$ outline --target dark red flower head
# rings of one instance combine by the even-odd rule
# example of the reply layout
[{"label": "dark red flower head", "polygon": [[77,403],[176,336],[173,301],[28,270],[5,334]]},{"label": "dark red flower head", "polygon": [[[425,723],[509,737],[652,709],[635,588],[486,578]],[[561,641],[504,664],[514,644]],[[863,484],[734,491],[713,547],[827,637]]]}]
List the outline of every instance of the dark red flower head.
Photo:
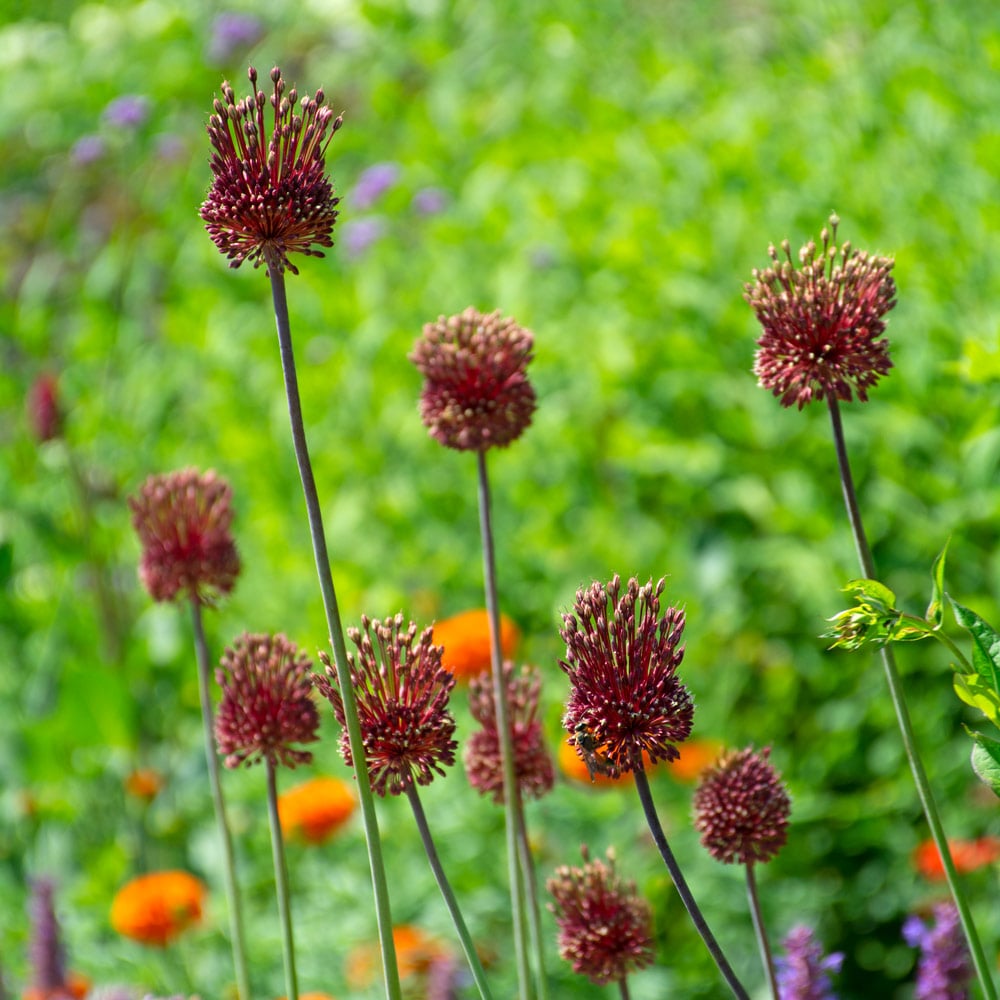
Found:
[{"label": "dark red flower head", "polygon": [[[347,657],[357,702],[371,790],[380,795],[401,794],[414,784],[425,785],[455,761],[454,720],[447,709],[450,693],[455,685],[455,677],[441,666],[442,648],[432,644],[432,628],[425,629],[417,641],[417,627],[412,621],[404,632],[402,613],[381,622],[362,617],[362,630],[348,629],[348,635],[359,651]],[[334,669],[323,656],[327,676],[316,675],[316,686],[330,701],[339,724],[345,728],[344,709]],[[349,766],[354,766],[346,727],[340,739],[341,754]]]},{"label": "dark red flower head", "polygon": [[509,318],[502,318],[499,310],[485,316],[471,307],[460,314],[424,325],[422,337],[415,343],[410,359],[425,378],[420,404],[421,416],[432,437],[451,449],[484,451],[491,447],[504,447],[519,437],[530,424],[535,405],[535,394],[525,370],[532,356],[533,335]]},{"label": "dark red flower head", "polygon": [[294,749],[291,744],[316,742],[319,725],[318,711],[310,695],[312,684],[312,663],[305,654],[299,654],[296,645],[283,635],[254,634],[244,633],[224,652],[216,678],[223,692],[215,723],[216,742],[227,767],[235,768],[244,763],[251,765],[265,759],[293,768],[300,763],[310,763],[312,752]]},{"label": "dark red flower head", "polygon": [[770,861],[785,844],[791,804],[788,794],[777,771],[769,761],[769,747],[757,752],[750,748],[725,754],[715,764],[704,771],[694,797],[695,828],[701,833],[701,842],[713,857],[722,862],[747,864]]},{"label": "dark red flower head", "polygon": [[548,907],[554,914],[559,931],[558,944],[560,956],[571,964],[574,972],[585,976],[597,985],[619,982],[630,972],[649,966],[653,960],[651,911],[647,903],[637,896],[634,883],[623,883],[615,871],[615,859],[612,850],[607,851],[607,864],[601,860],[590,861],[586,846],[582,850],[584,865],[582,869],[566,866],[559,867],[545,886],[555,902]]},{"label": "dark red flower head", "polygon": [[[210,164],[215,179],[199,212],[214,243],[236,268],[245,260],[298,273],[288,254],[297,252],[309,256],[324,256],[313,244],[330,248],[338,201],[326,173],[324,158],[330,139],[343,123],[325,104],[322,90],[317,91],[314,99],[305,98],[297,115],[298,92],[293,88],[285,96],[285,83],[277,66],[269,73],[274,89],[269,101],[273,112],[265,113],[266,93],[257,89],[257,71],[250,66],[248,74],[254,93],[237,101],[233,88],[225,81],[221,89],[224,100],[215,99],[207,130],[214,150]],[[268,136],[267,116],[272,119],[271,132]]]},{"label": "dark red flower head", "polygon": [[46,442],[62,436],[63,416],[59,400],[58,382],[54,374],[44,373],[36,378],[29,389],[26,402],[27,415],[31,431],[39,442]]},{"label": "dark red flower head", "polygon": [[212,471],[203,474],[190,469],[169,474],[150,476],[136,495],[128,499],[133,524],[142,546],[139,574],[144,585],[155,601],[169,601],[181,594],[204,604],[232,590],[240,569],[240,562],[230,530],[232,518],[231,502],[232,492],[228,484]]},{"label": "dark red flower head", "polygon": [[[507,686],[507,699],[514,752],[515,773],[522,796],[537,798],[550,791],[554,783],[554,765],[544,741],[541,723],[537,716],[541,682],[537,670],[527,666],[515,674],[514,664],[508,661],[504,663],[504,675]],[[483,795],[491,794],[495,803],[504,802],[503,771],[492,678],[490,674],[483,673],[471,681],[469,691],[471,712],[482,727],[470,736],[464,748],[463,759],[470,783]]]},{"label": "dark red flower head", "polygon": [[836,247],[837,216],[830,216],[830,229],[821,230],[822,251],[811,241],[799,251],[799,267],[795,267],[787,239],[781,245],[784,261],[772,244],[769,249],[772,265],[763,270],[753,269],[754,282],[745,285],[744,297],[753,309],[764,331],[758,342],[754,371],[762,387],[770,389],[785,407],[796,403],[799,409],[814,399],[829,398],[850,401],[854,391],[860,401],[867,401],[867,390],[893,367],[888,354],[889,343],[883,336],[886,326],[885,315],[895,304],[896,287],[890,273],[895,260],[852,249],[850,242]]},{"label": "dark red flower head", "polygon": [[571,690],[563,722],[577,751],[591,769],[615,778],[624,772],[643,770],[644,754],[649,763],[674,760],[680,755],[674,744],[682,742],[691,734],[694,707],[690,694],[675,674],[685,652],[680,643],[685,621],[683,611],[671,606],[660,616],[660,597],[665,581],[640,587],[636,579],[630,579],[623,595],[617,574],[607,586],[597,583],[577,592],[574,613],[563,615],[564,626],[559,632],[567,646],[566,659],[560,664],[571,680]]}]

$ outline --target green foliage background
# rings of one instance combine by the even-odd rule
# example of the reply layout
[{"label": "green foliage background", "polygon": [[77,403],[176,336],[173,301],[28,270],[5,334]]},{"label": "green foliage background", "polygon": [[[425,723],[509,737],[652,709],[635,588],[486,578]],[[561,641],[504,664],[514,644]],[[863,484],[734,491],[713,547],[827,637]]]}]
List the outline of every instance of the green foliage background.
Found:
[{"label": "green foliage background", "polygon": [[[909,853],[926,835],[877,660],[823,649],[824,619],[843,607],[838,588],[856,574],[824,408],[784,411],[750,375],[756,330],[741,287],[773,241],[805,242],[835,209],[852,244],[896,256],[899,303],[889,322],[895,371],[844,419],[876,563],[904,607],[926,605],[931,561],[950,534],[950,591],[965,604],[996,618],[1000,437],[997,427],[1000,15],[994,3],[727,3],[416,0],[273,2],[256,10],[266,29],[261,42],[218,66],[207,52],[215,4],[147,0],[129,5],[8,4],[0,44],[9,97],[0,106],[4,150],[0,439],[0,958],[11,986],[25,980],[25,879],[54,873],[72,965],[98,981],[219,998],[232,975],[199,735],[196,682],[185,615],[151,604],[140,588],[125,499],[150,472],[213,467],[233,483],[244,576],[208,625],[216,649],[243,630],[283,630],[309,650],[324,646],[324,628],[284,407],[267,283],[262,271],[227,269],[196,216],[209,182],[204,124],[222,76],[243,91],[246,64],[279,65],[302,92],[321,87],[347,119],[327,158],[343,209],[331,253],[305,262],[288,287],[307,419],[344,619],[404,611],[422,623],[483,602],[472,460],[432,443],[416,415],[420,379],[405,357],[424,322],[471,305],[512,315],[536,333],[537,418],[523,441],[491,459],[503,605],[525,631],[522,658],[541,665],[553,747],[565,690],[557,625],[579,586],[612,576],[669,577],[667,597],[688,609],[685,679],[697,698],[696,736],[770,746],[795,800],[789,846],[760,876],[774,936],[803,919],[846,956],[842,996],[908,995],[913,956],[898,937],[902,915],[940,894],[913,872]],[[542,873],[611,844],[656,910],[659,967],[634,977],[634,997],[723,997],[656,858],[633,797],[564,783],[530,811]],[[343,955],[374,932],[362,833],[355,824],[328,847],[292,856],[302,986],[345,995]],[[474,795],[458,767],[425,796],[441,849],[476,936],[497,945],[498,995],[510,993],[500,812]],[[976,787],[943,653],[918,645],[900,654],[916,728],[953,837],[999,833],[995,802]],[[162,955],[118,939],[106,922],[113,890],[142,867],[184,866],[206,877],[217,896],[205,928]],[[740,872],[712,864],[689,829],[690,788],[659,778],[655,787],[677,852],[717,934],[748,982],[760,981]],[[260,772],[227,774],[248,886],[254,976],[263,997],[282,992]],[[404,807],[381,802],[396,915],[450,939],[449,926]],[[26,389],[42,370],[59,373],[67,440],[36,445],[23,415]],[[120,783],[137,762],[160,767],[169,783],[142,826]],[[401,179],[372,210],[352,206],[352,186],[369,165],[396,162]],[[966,877],[988,953],[999,939],[994,871]],[[101,119],[107,102],[126,93],[149,99],[149,121],[133,132]],[[554,997],[598,995],[557,960],[550,960]],[[347,254],[348,233],[368,215],[385,229],[366,253]],[[328,717],[314,770],[344,775]],[[422,217],[411,198],[428,185],[446,193],[444,211]],[[105,155],[86,167],[73,161],[74,143],[96,133]]]}]

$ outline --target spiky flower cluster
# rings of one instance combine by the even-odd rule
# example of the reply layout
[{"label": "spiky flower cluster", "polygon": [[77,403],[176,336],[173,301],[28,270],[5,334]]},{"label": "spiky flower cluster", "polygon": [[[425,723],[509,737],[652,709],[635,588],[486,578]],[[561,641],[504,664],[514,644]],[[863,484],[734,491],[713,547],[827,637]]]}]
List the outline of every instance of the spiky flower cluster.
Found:
[{"label": "spiky flower cluster", "polygon": [[470,307],[460,314],[425,324],[421,338],[415,343],[410,359],[425,378],[420,404],[421,416],[431,435],[442,444],[453,449],[483,451],[492,447],[504,447],[520,436],[530,423],[536,403],[535,392],[526,375],[526,367],[532,356],[533,335],[510,318],[503,318],[499,311],[484,315]]},{"label": "spiky flower cluster", "polygon": [[902,927],[903,937],[911,947],[920,947],[921,953],[918,964],[915,1000],[967,1000],[974,972],[956,906],[950,900],[934,906],[932,923],[928,926],[919,916],[911,915]]},{"label": "spiky flower cluster", "polygon": [[694,706],[689,692],[676,675],[685,651],[681,643],[685,619],[683,611],[670,606],[661,614],[660,595],[665,584],[662,579],[654,586],[651,581],[641,587],[633,577],[622,594],[620,578],[616,575],[606,586],[597,582],[577,592],[573,614],[564,614],[560,634],[566,645],[566,659],[560,663],[572,683],[563,722],[580,757],[610,777],[643,769],[644,762],[671,761],[679,756],[675,744],[685,741],[692,731]]},{"label": "spiky flower cluster", "polygon": [[[504,662],[504,676],[507,689],[507,700],[511,729],[516,780],[522,796],[538,798],[550,791],[554,783],[554,768],[551,756],[546,748],[541,723],[537,716],[541,683],[538,671],[527,666],[516,674],[513,663]],[[469,696],[472,714],[482,727],[469,737],[463,752],[463,759],[470,783],[483,795],[492,795],[494,802],[501,803],[505,800],[501,752],[492,679],[489,674],[482,674],[470,682]]]},{"label": "spiky flower cluster", "polygon": [[291,744],[316,742],[319,725],[318,711],[310,695],[312,684],[312,663],[305,654],[299,654],[296,645],[283,635],[244,633],[226,650],[215,675],[223,693],[215,724],[216,741],[227,767],[234,768],[266,760],[293,768],[312,759],[311,752],[295,749]]},{"label": "spiky flower cluster", "polygon": [[839,972],[845,956],[841,953],[832,953],[824,957],[821,945],[810,928],[798,925],[783,939],[784,954],[777,957],[775,962],[779,996],[778,1000],[836,1000],[830,980],[831,975]]},{"label": "spiky flower cluster", "polygon": [[891,273],[895,260],[852,249],[850,243],[836,246],[837,216],[830,216],[830,229],[821,230],[821,250],[812,240],[799,250],[799,267],[794,264],[788,240],[781,242],[782,259],[773,244],[768,249],[773,264],[763,270],[753,269],[754,282],[745,284],[744,296],[763,328],[753,369],[761,385],[780,398],[783,406],[797,405],[800,410],[814,399],[852,400],[852,390],[862,402],[867,400],[867,390],[892,368],[885,332],[885,314],[894,306],[896,289]]},{"label": "spiky flower cluster", "polygon": [[624,883],[616,873],[614,852],[608,849],[606,863],[599,859],[591,861],[585,845],[582,850],[583,868],[560,866],[545,886],[555,902],[548,906],[555,916],[559,932],[558,945],[560,956],[571,964],[574,971],[599,985],[622,981],[628,973],[649,966],[653,960],[651,911],[647,903],[636,894],[634,883]]},{"label": "spiky flower cluster", "polygon": [[[454,764],[457,743],[453,738],[456,723],[447,708],[455,677],[441,666],[442,648],[433,644],[431,628],[425,629],[417,640],[417,627],[412,621],[404,631],[402,614],[378,622],[363,616],[361,629],[348,629],[348,636],[358,649],[357,654],[348,654],[348,663],[355,692],[371,790],[380,795],[403,793],[415,784],[426,785],[447,766]],[[331,703],[338,722],[344,729],[340,743],[341,754],[350,767],[353,763],[342,700],[334,668],[321,653],[327,676],[317,675],[314,682]]]},{"label": "spiky flower cluster", "polygon": [[323,90],[318,90],[313,99],[303,98],[300,115],[295,112],[299,97],[294,87],[285,96],[285,83],[277,66],[269,74],[274,88],[270,99],[272,124],[269,136],[265,110],[268,98],[257,86],[258,72],[251,66],[247,72],[254,93],[238,100],[228,81],[221,86],[223,100],[215,99],[207,130],[214,150],[210,163],[215,178],[200,211],[211,239],[235,268],[246,260],[298,274],[288,255],[324,256],[314,245],[330,248],[338,201],[325,171],[325,153],[332,135],[341,127],[343,119],[325,106]]},{"label": "spiky flower cluster", "polygon": [[232,520],[231,487],[211,470],[203,474],[188,469],[168,474],[150,476],[136,495],[128,499],[133,524],[142,546],[139,576],[155,601],[169,601],[181,594],[203,605],[231,591],[240,570],[240,561],[230,530]]},{"label": "spiky flower cluster", "polygon": [[703,772],[693,800],[696,829],[700,832],[702,845],[720,862],[749,864],[770,861],[786,843],[790,800],[778,773],[768,759],[770,748],[757,752],[749,748],[729,752]]}]

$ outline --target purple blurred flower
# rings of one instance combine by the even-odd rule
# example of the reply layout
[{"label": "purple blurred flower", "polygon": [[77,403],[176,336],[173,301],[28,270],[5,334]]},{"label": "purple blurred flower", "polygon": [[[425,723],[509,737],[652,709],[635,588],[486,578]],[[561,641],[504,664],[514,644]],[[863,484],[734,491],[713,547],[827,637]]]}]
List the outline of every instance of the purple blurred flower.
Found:
[{"label": "purple blurred flower", "polygon": [[29,959],[32,971],[32,984],[41,992],[46,993],[58,991],[65,988],[66,975],[65,968],[65,953],[61,941],[60,928],[54,909],[52,880],[40,878],[35,880],[31,885],[30,914],[32,933],[29,948]]},{"label": "purple blurred flower", "polygon": [[775,962],[780,1000],[837,1000],[830,983],[830,974],[839,972],[844,958],[843,953],[833,953],[824,957],[821,946],[810,927],[799,926],[792,929],[782,942],[785,954],[776,958]]},{"label": "purple blurred flower", "polygon": [[149,101],[146,97],[139,95],[123,95],[109,102],[102,113],[102,117],[105,122],[113,126],[126,129],[135,129],[142,125],[149,116]]},{"label": "purple blurred flower", "polygon": [[415,193],[412,200],[413,207],[420,215],[429,216],[437,214],[446,208],[449,200],[447,194],[443,189],[431,186],[423,188]]},{"label": "purple blurred flower", "polygon": [[399,166],[391,162],[381,162],[373,165],[364,170],[358,179],[350,198],[351,205],[360,210],[364,210],[373,206],[397,181],[400,171]]},{"label": "purple blurred flower", "polygon": [[385,232],[385,223],[378,217],[364,217],[345,224],[342,230],[342,244],[348,257],[352,259],[357,259],[363,256],[372,245],[382,238]]},{"label": "purple blurred flower", "polygon": [[106,144],[104,139],[97,135],[92,134],[83,136],[75,142],[70,152],[70,157],[76,165],[84,166],[96,162],[104,156],[106,151]]},{"label": "purple blurred flower", "polygon": [[917,915],[911,915],[902,926],[902,937],[912,947],[920,947],[921,955],[918,964],[915,1000],[966,1000],[970,995],[969,987],[973,974],[972,966],[955,905],[949,901],[934,906],[933,923],[928,927]]},{"label": "purple blurred flower", "polygon": [[208,60],[218,63],[226,62],[235,54],[256,44],[262,37],[264,33],[261,21],[252,15],[238,12],[225,12],[216,16],[211,25],[211,36],[207,50]]}]

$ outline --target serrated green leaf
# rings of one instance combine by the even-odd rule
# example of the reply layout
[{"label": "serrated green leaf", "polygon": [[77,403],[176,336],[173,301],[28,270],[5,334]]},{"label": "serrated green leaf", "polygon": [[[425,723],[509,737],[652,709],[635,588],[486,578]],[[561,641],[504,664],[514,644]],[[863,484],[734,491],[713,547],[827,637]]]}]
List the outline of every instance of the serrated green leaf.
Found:
[{"label": "serrated green leaf", "polygon": [[984,716],[1000,728],[1000,697],[995,690],[989,687],[980,674],[966,674],[954,673],[953,678],[954,689],[960,700],[982,712]]},{"label": "serrated green leaf", "polygon": [[970,634],[973,640],[973,667],[986,685],[1000,698],[1000,635],[983,619],[974,612],[952,600],[951,604],[958,624]]},{"label": "serrated green leaf", "polygon": [[932,596],[924,618],[936,629],[940,627],[943,619],[944,597],[944,579],[945,563],[949,540],[935,560],[932,567]]},{"label": "serrated green leaf", "polygon": [[1000,742],[990,737],[967,729],[974,743],[971,755],[971,764],[974,774],[1000,798]]}]

